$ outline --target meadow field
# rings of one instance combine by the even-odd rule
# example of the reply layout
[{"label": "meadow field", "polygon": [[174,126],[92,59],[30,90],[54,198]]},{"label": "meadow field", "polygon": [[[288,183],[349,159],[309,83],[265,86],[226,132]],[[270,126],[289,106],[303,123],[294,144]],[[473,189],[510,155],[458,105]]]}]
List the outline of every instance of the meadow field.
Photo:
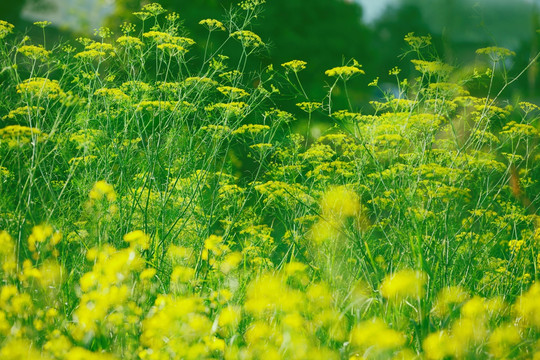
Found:
[{"label": "meadow field", "polygon": [[[390,70],[397,90],[359,110],[349,97],[351,78],[367,77],[375,89],[381,74],[367,74],[354,58],[326,70],[325,97],[311,99],[302,86],[302,71],[311,65],[298,58],[282,64],[257,65],[256,55],[268,46],[250,25],[264,7],[264,0],[246,0],[219,19],[200,19],[199,25],[209,30],[206,43],[191,40],[180,16],[152,3],[135,13],[138,22],[122,24],[120,34],[104,27],[73,42],[52,43],[46,36],[47,22],[36,22],[44,36],[38,44],[5,20],[0,23],[0,359],[80,360],[145,359],[540,359],[540,195],[539,105],[528,102],[503,100],[504,91],[513,81],[506,68],[514,53],[500,46],[477,49],[478,63],[470,72],[434,58],[430,36],[411,33],[403,40],[416,76],[403,78],[399,67]],[[284,111],[283,98],[294,106]],[[478,84],[486,85],[479,96]]]}]

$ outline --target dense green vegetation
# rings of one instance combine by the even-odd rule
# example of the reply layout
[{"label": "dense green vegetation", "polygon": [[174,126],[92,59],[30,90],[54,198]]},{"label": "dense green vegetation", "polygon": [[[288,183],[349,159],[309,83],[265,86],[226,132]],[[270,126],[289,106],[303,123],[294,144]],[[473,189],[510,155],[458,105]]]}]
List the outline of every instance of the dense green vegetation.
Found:
[{"label": "dense green vegetation", "polygon": [[[434,58],[431,37],[408,34],[403,41],[416,76],[403,78],[399,67],[389,70],[397,88],[395,94],[379,89],[385,100],[370,102],[372,109],[360,111],[349,95],[357,78],[366,78],[370,88],[379,88],[377,74],[367,74],[357,59],[347,59],[324,71],[319,97],[305,91],[302,75],[311,65],[300,58],[267,65],[263,56],[267,43],[250,27],[264,6],[262,0],[245,0],[220,19],[197,19],[196,24],[208,32],[202,44],[186,36],[183,19],[153,3],[135,13],[136,23],[122,23],[120,35],[102,27],[93,36],[70,44],[51,44],[46,37],[47,22],[35,23],[43,29],[42,44],[33,43],[4,21],[0,21],[0,78],[3,94],[0,103],[0,353],[1,359],[354,359],[540,358],[539,216],[539,106],[526,102],[507,104],[499,98],[513,81],[504,66],[515,54],[501,46],[477,49],[476,55],[485,59],[470,74]],[[324,119],[328,127],[313,126],[314,119]],[[479,84],[487,84],[486,94],[478,95]],[[293,110],[280,107],[286,100],[293,104]]]}]

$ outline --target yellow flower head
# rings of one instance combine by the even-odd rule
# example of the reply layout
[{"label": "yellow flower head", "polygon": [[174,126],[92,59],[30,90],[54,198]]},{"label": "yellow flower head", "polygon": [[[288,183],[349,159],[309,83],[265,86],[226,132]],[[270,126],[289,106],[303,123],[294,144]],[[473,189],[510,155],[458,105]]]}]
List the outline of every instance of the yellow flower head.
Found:
[{"label": "yellow flower head", "polygon": [[219,30],[224,31],[226,30],[222,22],[219,21],[215,19],[204,19],[200,21],[199,24],[204,26],[210,31]]},{"label": "yellow flower head", "polygon": [[242,31],[237,31],[233,32],[230,36],[240,41],[244,46],[249,47],[257,47],[262,46],[265,44],[264,43],[258,35],[250,31],[246,30],[240,30]]},{"label": "yellow flower head", "polygon": [[422,298],[425,292],[424,287],[426,280],[425,274],[419,271],[409,269],[405,269],[388,276],[384,279],[380,289],[382,296],[390,300],[395,300],[399,301],[408,298]]},{"label": "yellow flower head", "polygon": [[287,71],[292,71],[296,73],[306,68],[306,64],[308,64],[304,61],[298,60],[294,60],[281,64]]},{"label": "yellow flower head", "polygon": [[361,66],[359,65],[355,66],[345,66],[335,67],[326,71],[325,72],[326,75],[332,77],[337,77],[346,80],[350,79],[353,76],[359,74],[365,74],[365,72],[359,68]]},{"label": "yellow flower head", "polygon": [[4,38],[13,31],[14,25],[11,24],[3,20],[0,20],[0,39],[2,39]]},{"label": "yellow flower head", "polygon": [[109,201],[116,201],[116,194],[112,185],[103,180],[99,180],[101,181],[96,182],[93,187],[89,193],[90,199],[94,200],[98,200],[105,199]]},{"label": "yellow flower head", "polygon": [[36,45],[25,45],[18,48],[17,52],[18,52],[26,56],[31,59],[36,60],[46,60],[49,56],[51,51],[47,51],[42,45],[34,46]]}]

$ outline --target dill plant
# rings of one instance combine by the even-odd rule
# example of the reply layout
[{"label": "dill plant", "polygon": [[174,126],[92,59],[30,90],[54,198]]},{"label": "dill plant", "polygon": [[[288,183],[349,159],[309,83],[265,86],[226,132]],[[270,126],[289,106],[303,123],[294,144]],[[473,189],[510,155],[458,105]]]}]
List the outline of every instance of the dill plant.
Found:
[{"label": "dill plant", "polygon": [[[367,76],[355,60],[328,70],[328,93],[323,99],[309,99],[298,74],[310,64],[296,59],[254,74],[246,70],[254,55],[266,46],[251,25],[265,1],[248,0],[231,10],[225,19],[204,19],[198,24],[208,29],[206,44],[195,44],[176,13],[168,14],[158,3],[150,4],[134,14],[141,21],[123,24],[118,35],[103,27],[91,38],[79,38],[76,44],[33,44],[12,34],[13,26],[0,20],[0,75],[5,85],[0,111],[0,261],[0,357],[59,359],[239,359],[535,358],[540,355],[538,288],[539,243],[538,218],[538,106],[530,103],[502,106],[498,98],[512,81],[505,72],[503,59],[513,53],[501,48],[479,49],[478,54],[488,56],[490,69],[482,69],[461,80],[453,67],[429,56],[430,37],[406,36],[417,78],[401,79],[399,67],[390,70],[398,85],[399,96],[371,102],[374,111],[357,111],[349,100],[347,109],[336,109],[335,90],[346,88],[351,76]],[[292,131],[293,123],[317,113],[335,124],[316,139]],[[274,98],[289,85],[296,92],[297,115],[281,110]],[[472,96],[466,86],[484,79],[490,83],[486,97]],[[224,44],[212,45],[215,33],[225,33],[225,43],[236,42],[238,54],[226,54]],[[499,91],[493,87],[500,71],[505,85]]]}]

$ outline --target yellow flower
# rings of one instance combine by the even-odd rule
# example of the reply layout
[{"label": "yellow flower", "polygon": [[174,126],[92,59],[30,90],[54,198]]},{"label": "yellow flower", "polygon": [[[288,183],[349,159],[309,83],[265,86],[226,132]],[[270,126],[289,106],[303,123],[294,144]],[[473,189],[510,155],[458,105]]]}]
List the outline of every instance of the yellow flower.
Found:
[{"label": "yellow flower", "polygon": [[116,194],[112,185],[103,180],[100,180],[95,183],[93,187],[89,193],[89,198],[93,200],[100,200],[105,198],[108,201],[116,201]]},{"label": "yellow flower", "polygon": [[537,300],[540,299],[540,283],[534,283],[529,289],[526,293],[522,294],[517,300],[514,305],[514,310],[517,315],[522,319],[525,324],[529,324],[535,326],[536,328],[540,328],[540,301]]},{"label": "yellow flower", "polygon": [[20,47],[17,51],[22,54],[34,60],[46,60],[49,56],[51,51],[47,51],[42,45],[34,46],[36,45],[25,45]]},{"label": "yellow flower", "polygon": [[244,46],[249,47],[256,47],[263,46],[264,44],[261,39],[258,35],[250,31],[246,30],[240,30],[242,31],[237,31],[233,32],[230,36],[240,41]]},{"label": "yellow flower", "polygon": [[0,20],[0,40],[4,38],[13,31],[14,25],[11,24],[3,20]]},{"label": "yellow flower", "polygon": [[303,102],[295,104],[300,108],[300,109],[306,112],[311,113],[318,109],[322,107],[322,103],[318,102]]},{"label": "yellow flower", "polygon": [[57,80],[51,80],[44,78],[35,77],[25,80],[21,83],[17,85],[17,93],[24,94],[24,95],[42,97],[42,96],[46,97],[50,99],[56,99],[60,97],[64,97],[65,95],[59,84]]},{"label": "yellow flower", "polygon": [[375,318],[375,319],[362,322],[356,325],[352,330],[350,335],[351,339],[350,341],[352,346],[362,349],[366,349],[372,347],[378,351],[392,350],[400,347],[405,344],[406,338],[403,334],[388,327],[382,320]]},{"label": "yellow flower", "polygon": [[140,230],[136,230],[129,233],[125,234],[123,238],[126,242],[130,243],[130,245],[134,247],[138,247],[142,249],[148,249],[150,240],[149,236],[144,233],[144,232]]},{"label": "yellow flower", "polygon": [[453,70],[452,66],[445,64],[439,61],[432,61],[418,60],[414,59],[410,61],[414,64],[416,70],[422,73],[422,74],[435,75],[445,76],[449,74]]},{"label": "yellow flower", "polygon": [[353,76],[359,74],[365,74],[365,72],[359,68],[360,65],[356,66],[345,66],[335,67],[326,71],[325,72],[326,75],[332,77],[337,77],[346,80],[350,79]]},{"label": "yellow flower", "polygon": [[306,64],[308,64],[304,61],[298,60],[294,60],[281,64],[287,71],[292,71],[296,73],[306,68]]},{"label": "yellow flower", "polygon": [[476,50],[477,55],[478,54],[484,54],[489,56],[492,61],[497,62],[506,57],[515,56],[516,54],[515,52],[505,48],[492,46],[492,47],[481,48]]},{"label": "yellow flower", "polygon": [[222,22],[219,21],[215,19],[204,19],[200,21],[199,24],[204,26],[208,28],[209,31],[219,30],[224,31],[226,30]]},{"label": "yellow flower", "polygon": [[407,298],[420,298],[424,296],[424,285],[426,281],[425,274],[419,271],[409,269],[405,269],[391,275],[386,276],[380,288],[381,293],[386,299],[400,301]]},{"label": "yellow flower", "polygon": [[128,47],[132,46],[136,48],[140,48],[143,44],[143,43],[139,38],[126,35],[117,38],[116,41],[119,45],[126,47]]},{"label": "yellow flower", "polygon": [[218,322],[219,326],[224,327],[228,327],[235,328],[240,321],[241,317],[241,309],[237,306],[229,305],[221,310],[219,315]]},{"label": "yellow flower", "polygon": [[242,89],[236,87],[228,86],[221,86],[217,87],[218,91],[232,99],[236,99],[244,97],[249,96],[249,93]]},{"label": "yellow flower", "polygon": [[429,334],[424,340],[422,346],[423,344],[424,353],[427,359],[434,360],[442,360],[447,358],[455,353],[455,343],[454,339],[450,337],[446,331],[440,331],[438,332]]},{"label": "yellow flower", "polygon": [[510,358],[508,356],[512,349],[512,346],[517,344],[520,342],[521,338],[520,334],[517,328],[511,324],[506,324],[508,325],[503,325],[495,329],[490,336],[488,344],[489,348],[489,352],[496,358]]},{"label": "yellow flower", "polygon": [[186,53],[187,51],[185,48],[179,45],[175,44],[168,43],[164,43],[157,46],[157,48],[165,52],[170,55],[174,56]]},{"label": "yellow flower", "polygon": [[335,219],[341,219],[348,217],[357,216],[361,210],[360,199],[356,193],[345,186],[336,186],[328,189],[324,194],[321,200],[321,208],[323,216]]}]

